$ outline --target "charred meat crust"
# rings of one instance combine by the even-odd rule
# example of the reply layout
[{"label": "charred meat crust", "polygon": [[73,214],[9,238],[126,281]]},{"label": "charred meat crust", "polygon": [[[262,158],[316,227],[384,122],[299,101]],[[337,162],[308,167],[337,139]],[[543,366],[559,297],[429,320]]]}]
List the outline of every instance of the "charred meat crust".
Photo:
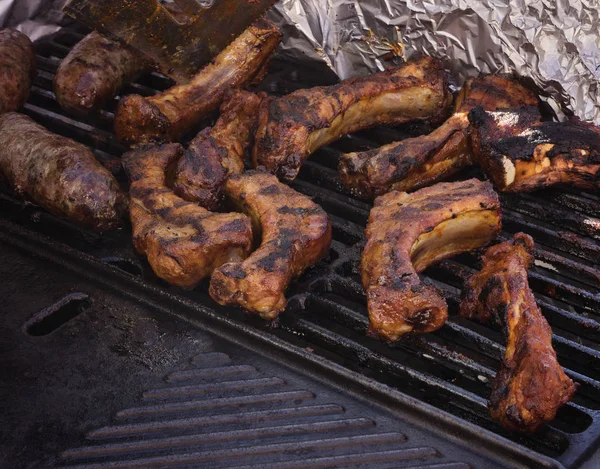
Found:
[{"label": "charred meat crust", "polygon": [[482,75],[477,78],[468,80],[457,98],[454,115],[431,134],[403,140],[373,150],[342,155],[339,165],[340,177],[343,183],[356,195],[363,198],[372,198],[392,190],[411,191],[437,182],[453,174],[462,168],[473,164],[473,158],[467,131],[469,124],[467,114],[474,107],[480,105],[489,110],[538,105],[538,96],[509,77],[494,75]]},{"label": "charred meat crust", "polygon": [[478,106],[468,114],[471,125],[471,138],[474,152],[478,161],[499,190],[516,192],[521,191],[530,191],[558,184],[566,184],[585,189],[600,189],[600,134],[587,126],[571,123],[541,122],[537,109],[526,107],[494,112],[488,112]]},{"label": "charred meat crust", "polygon": [[365,288],[372,331],[392,341],[409,332],[428,332],[440,328],[447,319],[447,304],[436,289],[421,282],[418,273],[430,265],[453,255],[486,245],[497,235],[500,229],[500,204],[491,184],[474,179],[460,182],[437,184],[410,194],[394,191],[376,199],[370,214],[366,230],[367,243],[362,255],[361,268],[362,283]]},{"label": "charred meat crust", "polygon": [[38,204],[55,215],[99,231],[103,231],[120,226],[126,206],[126,199],[113,175],[97,161],[91,151],[83,145],[72,140],[52,133],[23,114],[15,113],[0,114],[0,170],[15,193]]},{"label": "charred meat crust", "polygon": [[27,100],[29,96],[32,81],[36,73],[35,51],[32,43],[28,37],[20,32],[12,29],[2,29],[0,32],[0,114],[19,110]]},{"label": "charred meat crust", "polygon": [[291,181],[296,177],[303,161],[320,147],[349,133],[381,124],[398,124],[413,120],[427,120],[438,122],[446,116],[452,97],[447,86],[447,78],[439,63],[429,57],[425,57],[388,70],[364,77],[353,77],[333,86],[298,90],[284,97],[263,101],[260,108],[259,125],[253,155],[254,165],[263,167],[285,181]]},{"label": "charred meat crust", "polygon": [[115,132],[120,141],[131,146],[153,142],[167,142],[176,140],[189,130],[203,118],[218,107],[227,91],[244,85],[252,80],[256,75],[264,72],[265,65],[279,43],[281,35],[277,27],[264,19],[260,19],[247,29],[192,79],[190,83],[177,85],[162,93],[147,98],[137,95],[126,96],[120,101],[115,117]]},{"label": "charred meat crust", "polygon": [[256,228],[262,230],[262,239],[260,247],[243,262],[229,263],[216,270],[212,275],[209,292],[212,298],[219,303],[238,305],[267,319],[274,319],[286,306],[285,292],[290,282],[306,269],[320,260],[328,251],[331,240],[331,226],[326,212],[306,196],[279,182],[275,176],[257,171],[250,171],[240,175],[233,175],[227,180],[224,190],[226,196],[252,217]]},{"label": "charred meat crust", "polygon": [[257,113],[259,104],[264,95],[256,95],[250,92],[239,90],[235,90],[226,96],[221,107],[220,117],[212,128],[205,129],[193,139],[188,148],[177,164],[174,186],[175,193],[186,200],[198,202],[202,206],[210,210],[217,210],[222,202],[222,187],[229,175],[242,173],[253,141],[257,123]]},{"label": "charred meat crust", "polygon": [[213,213],[193,203],[188,202],[176,196],[166,184],[167,173],[183,152],[181,144],[167,144],[133,151],[123,155],[123,165],[130,179],[130,214],[134,244],[138,252],[145,255],[157,276],[174,285],[189,288],[196,286],[200,281],[210,275],[214,269],[229,261],[246,258],[252,248],[252,229],[250,219],[245,215],[234,213]]},{"label": "charred meat crust", "polygon": [[53,82],[53,86],[57,101],[64,109],[77,114],[85,114],[98,109],[115,96],[122,87],[131,82],[144,73],[151,72],[152,66],[138,52],[127,46],[105,38],[99,32],[92,32],[79,42],[62,61],[58,69]]},{"label": "charred meat crust", "polygon": [[487,323],[491,322],[503,327],[507,334],[507,347],[501,368],[494,380],[489,404],[492,417],[501,423],[503,427],[514,431],[533,432],[545,422],[553,420],[558,409],[570,400],[577,387],[559,365],[552,343],[552,331],[542,314],[528,285],[527,270],[533,260],[532,252],[534,245],[531,237],[523,233],[518,233],[512,239],[489,248],[483,256],[483,269],[467,280],[460,308],[461,316]]}]

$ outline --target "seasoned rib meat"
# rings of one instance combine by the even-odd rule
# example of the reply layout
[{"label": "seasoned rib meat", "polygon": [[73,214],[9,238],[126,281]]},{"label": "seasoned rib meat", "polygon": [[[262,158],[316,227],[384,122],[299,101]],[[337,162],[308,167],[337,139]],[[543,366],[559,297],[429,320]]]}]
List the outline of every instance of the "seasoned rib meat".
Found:
[{"label": "seasoned rib meat", "polygon": [[32,81],[36,73],[35,51],[33,45],[28,37],[20,32],[12,29],[2,29],[0,32],[0,114],[7,112],[16,111],[21,108],[28,98]]},{"label": "seasoned rib meat", "polygon": [[126,96],[120,101],[115,117],[115,132],[120,141],[130,145],[142,144],[154,141],[159,142],[176,140],[193,127],[204,117],[219,106],[226,91],[243,85],[264,74],[267,62],[279,43],[281,35],[277,27],[268,21],[263,19],[257,21],[239,36],[208,65],[195,76],[190,83],[177,85],[164,92],[148,98],[137,95]]},{"label": "seasoned rib meat", "polygon": [[256,129],[258,107],[262,98],[250,92],[237,90],[230,94],[224,100],[220,110],[221,114],[215,125],[200,132],[192,141],[177,165],[174,186],[175,193],[187,200],[197,202],[202,206],[210,210],[218,209],[222,201],[221,189],[227,177],[231,174],[241,174],[244,170],[244,164],[254,139],[254,133]]},{"label": "seasoned rib meat", "polygon": [[425,120],[438,121],[445,117],[452,98],[448,89],[446,76],[439,63],[427,57],[369,76],[349,78],[334,86],[302,89],[277,99],[263,101],[260,109],[259,124],[253,156],[254,166],[262,166],[283,180],[290,181],[296,177],[302,164],[314,151],[346,134],[381,124],[399,124],[414,120]]},{"label": "seasoned rib meat", "polygon": [[430,265],[453,255],[486,245],[498,234],[501,225],[499,200],[490,183],[472,179],[465,181],[452,183],[442,183],[408,194],[403,192],[393,191],[376,199],[370,214],[366,230],[367,243],[362,254],[361,275],[367,298],[371,330],[392,341],[409,332],[429,332],[437,329],[445,323],[447,316],[447,303],[436,289],[422,282],[418,274]]},{"label": "seasoned rib meat", "polygon": [[245,261],[226,264],[214,272],[211,278],[209,293],[214,300],[221,304],[233,304],[238,305],[267,319],[274,319],[286,306],[285,292],[290,282],[306,269],[320,260],[327,253],[331,240],[331,228],[328,217],[324,210],[305,196],[278,181],[275,176],[255,171],[250,171],[243,174],[231,176],[227,181],[224,188],[225,195],[236,205],[251,216],[256,229],[262,232],[261,246]]},{"label": "seasoned rib meat", "polygon": [[65,109],[77,114],[86,114],[101,107],[116,95],[118,91],[141,75],[152,70],[152,66],[140,53],[129,47],[118,42],[104,38],[99,32],[92,32],[79,42],[62,61],[54,78],[53,86],[57,101]]},{"label": "seasoned rib meat", "polygon": [[556,353],[552,346],[552,330],[542,314],[528,285],[527,270],[533,260],[531,253],[534,246],[531,237],[523,233],[517,233],[513,239],[489,248],[483,256],[483,269],[467,280],[460,309],[460,315],[486,323],[492,322],[504,329],[507,335],[507,348],[501,368],[494,381],[489,405],[492,417],[509,430],[533,432],[543,423],[553,420],[558,409],[572,398],[576,386],[558,363]]},{"label": "seasoned rib meat", "polygon": [[591,190],[600,188],[600,134],[586,126],[570,123],[540,122],[536,109],[527,107],[503,111],[488,112],[478,107],[473,109],[469,115],[473,150],[479,163],[494,183],[497,189],[510,192],[531,191],[557,184],[568,184],[579,188]]},{"label": "seasoned rib meat", "polygon": [[170,168],[184,151],[180,144],[167,144],[129,152],[123,156],[123,165],[130,179],[130,213],[134,245],[140,254],[145,254],[156,275],[171,284],[183,287],[193,287],[224,263],[244,259],[252,248],[252,230],[250,218],[242,214],[232,213],[212,213],[175,195],[166,183]]},{"label": "seasoned rib meat", "polygon": [[468,114],[470,110],[479,105],[489,110],[503,109],[524,106],[536,106],[539,100],[535,94],[511,78],[497,75],[482,75],[477,78],[467,80],[456,101],[454,114],[431,134],[407,139],[367,151],[343,154],[339,164],[340,177],[343,184],[359,197],[368,198],[383,194],[391,190],[410,191],[427,186],[446,178],[460,169],[473,164],[473,157],[468,139],[467,130],[469,125]]},{"label": "seasoned rib meat", "polygon": [[11,113],[0,114],[0,172],[17,195],[35,202],[55,215],[99,231],[103,231],[119,226],[126,207],[126,199],[113,175],[97,161],[91,151],[83,145],[72,140],[52,133],[23,114]]}]

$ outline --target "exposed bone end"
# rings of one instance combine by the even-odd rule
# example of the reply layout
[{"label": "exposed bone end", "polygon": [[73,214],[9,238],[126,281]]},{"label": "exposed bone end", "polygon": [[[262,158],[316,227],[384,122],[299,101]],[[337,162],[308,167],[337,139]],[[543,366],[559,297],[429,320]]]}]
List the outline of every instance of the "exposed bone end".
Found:
[{"label": "exposed bone end", "polygon": [[119,141],[130,146],[159,142],[169,141],[168,131],[169,131],[171,124],[168,118],[163,114],[159,108],[142,96],[138,95],[128,95],[120,100],[115,116],[115,132]]},{"label": "exposed bone end", "polygon": [[410,332],[424,333],[433,331],[441,327],[447,320],[448,310],[446,301],[435,288],[421,283],[417,275],[413,275],[412,282],[403,282],[402,289],[395,288],[391,289],[385,286],[377,286],[370,288],[367,292],[370,322],[370,330],[382,336],[391,341],[396,341],[403,335]]},{"label": "exposed bone end", "polygon": [[516,169],[514,163],[510,159],[503,155],[502,160],[502,165],[504,169],[504,188],[508,187],[514,182],[516,174]]},{"label": "exposed bone end", "polygon": [[421,234],[414,242],[410,251],[412,264],[417,272],[423,271],[427,266],[453,255],[475,249],[486,245],[498,235],[501,225],[501,214],[499,206],[493,206],[489,209],[473,210],[457,214],[454,218],[450,218],[436,225],[431,231]]}]

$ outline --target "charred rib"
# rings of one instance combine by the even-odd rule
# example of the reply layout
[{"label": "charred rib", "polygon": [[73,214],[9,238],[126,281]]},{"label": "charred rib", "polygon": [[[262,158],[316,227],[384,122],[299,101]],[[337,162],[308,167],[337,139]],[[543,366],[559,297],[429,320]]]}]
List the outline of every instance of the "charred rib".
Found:
[{"label": "charred rib", "polygon": [[410,194],[394,191],[376,199],[370,214],[366,230],[367,243],[362,255],[361,268],[362,283],[366,291],[371,330],[392,341],[409,332],[428,332],[439,328],[445,323],[447,316],[447,303],[435,288],[422,283],[418,274],[430,265],[453,255],[486,245],[498,234],[501,225],[499,200],[491,184],[474,179],[460,182],[437,184]]},{"label": "charred rib", "polygon": [[164,92],[148,98],[137,95],[126,96],[120,101],[115,118],[115,132],[121,142],[131,145],[135,145],[153,142],[166,142],[176,140],[219,106],[226,91],[242,86],[264,73],[266,64],[279,43],[281,35],[276,26],[261,18],[238,37],[209,64],[194,77],[190,83],[177,85]]},{"label": "charred rib", "polygon": [[343,81],[338,85],[299,90],[281,98],[263,101],[260,110],[259,124],[253,156],[254,166],[262,166],[286,182],[296,178],[301,165],[314,151],[346,134],[381,124],[398,124],[413,120],[425,120],[438,121],[445,116],[452,97],[448,90],[446,76],[439,64],[428,56],[392,69],[365,77],[355,77]]},{"label": "charred rib", "polygon": [[503,109],[531,105],[536,106],[539,100],[535,94],[511,78],[491,75],[484,75],[466,82],[456,101],[454,114],[443,124],[431,134],[407,139],[364,152],[358,152],[342,155],[339,165],[340,177],[343,183],[356,195],[363,198],[371,198],[385,193],[391,190],[410,191],[433,184],[453,174],[462,168],[473,165],[473,157],[467,134],[469,124],[468,115],[470,110],[479,105],[490,110]]},{"label": "charred rib", "polygon": [[559,364],[552,343],[552,331],[542,314],[528,285],[527,270],[533,261],[532,251],[534,246],[531,237],[523,233],[517,233],[513,239],[489,248],[483,256],[483,269],[467,280],[460,309],[460,315],[486,323],[493,322],[507,331],[507,348],[501,368],[494,380],[489,404],[492,417],[500,422],[508,430],[533,432],[543,423],[553,420],[558,409],[572,398],[576,386]]},{"label": "charred rib", "polygon": [[210,275],[214,269],[227,262],[243,259],[248,255],[252,246],[252,232],[250,219],[244,215],[235,213],[212,213],[175,195],[166,184],[168,168],[183,154],[183,147],[177,143],[164,145],[130,152],[123,156],[123,164],[131,180],[130,193],[130,215],[132,226],[134,244],[139,253],[146,255],[151,266],[157,276],[174,285],[191,288],[195,286],[204,278]]},{"label": "charred rib", "polygon": [[559,184],[571,185],[583,189],[592,190],[600,188],[600,134],[588,127],[571,123],[539,122],[537,110],[528,107],[496,112],[488,112],[478,106],[469,113],[473,150],[479,163],[494,183],[497,189],[510,192],[531,191]]},{"label": "charred rib", "polygon": [[187,150],[177,164],[176,175],[174,186],[175,193],[186,200],[198,202],[202,206],[210,210],[218,209],[222,201],[221,189],[229,175],[242,173],[251,146],[256,128],[258,107],[262,97],[246,91],[236,90],[225,99],[221,107],[221,114],[215,125],[202,131],[190,144]]},{"label": "charred rib", "polygon": [[286,306],[285,292],[291,280],[298,276],[307,268],[319,261],[328,251],[331,240],[331,227],[326,212],[306,196],[279,182],[275,176],[255,171],[251,171],[240,175],[231,176],[227,181],[224,188],[225,195],[240,208],[252,217],[255,227],[262,232],[262,241],[260,246],[252,255],[242,262],[235,262],[224,265],[213,273],[209,291],[212,298],[220,304],[238,305],[267,319],[274,319]]}]

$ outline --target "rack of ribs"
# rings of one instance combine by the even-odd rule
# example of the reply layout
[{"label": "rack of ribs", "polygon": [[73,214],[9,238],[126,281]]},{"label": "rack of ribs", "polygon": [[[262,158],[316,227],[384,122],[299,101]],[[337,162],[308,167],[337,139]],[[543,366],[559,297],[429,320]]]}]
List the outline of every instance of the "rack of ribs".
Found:
[{"label": "rack of ribs", "polygon": [[438,122],[446,116],[452,97],[447,85],[447,77],[440,64],[428,56],[387,70],[364,77],[353,77],[333,86],[302,89],[282,97],[263,101],[260,108],[259,123],[253,155],[254,167],[262,167],[275,174],[283,181],[292,181],[297,176],[303,162],[319,148],[340,138],[344,135],[381,124],[399,124],[415,120]]},{"label": "rack of ribs", "polygon": [[480,107],[475,107],[469,114],[471,138],[474,153],[478,162],[499,190],[513,192],[525,192],[560,184],[569,185],[587,190],[596,190],[600,188],[600,133],[588,126],[575,123],[541,122],[536,108],[524,107],[502,111],[490,112]]},{"label": "rack of ribs", "polygon": [[370,330],[392,341],[409,332],[428,332],[440,328],[447,320],[447,305],[445,300],[435,288],[422,282],[418,274],[432,264],[454,255],[484,246],[498,235],[501,224],[501,213],[499,200],[490,183],[472,179],[465,181],[439,184],[410,193],[394,191],[377,198],[370,214],[366,230],[367,243],[362,254],[361,269],[362,282],[366,293],[370,322]]},{"label": "rack of ribs", "polygon": [[543,423],[553,420],[558,409],[570,400],[576,389],[576,385],[566,374],[558,362],[556,354],[552,346],[552,330],[537,305],[528,284],[527,270],[533,261],[532,251],[534,247],[532,238],[524,233],[518,233],[512,239],[490,247],[484,255],[482,269],[467,280],[460,308],[461,316],[502,327],[507,336],[507,347],[501,367],[494,380],[489,404],[492,417],[508,430],[533,432]]},{"label": "rack of ribs", "polygon": [[250,171],[243,174],[230,176],[224,187],[225,196],[237,207],[251,216],[256,231],[262,234],[262,240],[258,249],[244,261],[225,264],[214,272],[211,279],[209,293],[214,300],[221,304],[238,305],[267,319],[275,319],[286,306],[285,291],[291,281],[327,254],[332,238],[331,226],[326,212],[309,198],[282,183],[273,175],[256,171]]},{"label": "rack of ribs", "polygon": [[225,94],[228,90],[244,86],[250,82],[262,79],[266,71],[270,58],[280,42],[281,34],[275,25],[264,19],[258,19],[238,37],[209,64],[205,67],[188,83],[176,85],[162,93],[149,97],[134,95],[125,96],[119,103],[115,116],[115,132],[119,141],[132,147],[154,142],[162,143],[176,141],[220,105]]},{"label": "rack of ribs", "polygon": [[454,114],[438,128],[429,134],[396,142],[371,150],[345,154],[340,158],[339,171],[342,183],[356,196],[369,199],[392,190],[410,191],[433,184],[448,177],[463,168],[473,164],[473,157],[467,131],[469,126],[468,113],[475,107],[479,105],[488,110],[504,109],[525,106],[537,106],[539,100],[537,95],[512,78],[498,75],[482,75],[477,78],[467,80],[456,100]]},{"label": "rack of ribs", "polygon": [[133,239],[137,251],[146,256],[155,274],[171,284],[188,288],[194,287],[222,264],[245,258],[250,252],[253,240],[251,222],[247,216],[237,213],[214,213],[178,197],[167,185],[167,179],[172,167],[183,152],[181,144],[166,144],[132,151],[123,155],[123,165],[130,179],[130,215]]},{"label": "rack of ribs", "polygon": [[195,137],[177,164],[174,185],[174,192],[186,200],[198,202],[201,206],[210,210],[217,210],[222,204],[222,188],[229,175],[242,173],[253,142],[256,128],[258,107],[264,96],[241,90],[235,90],[226,96],[220,109],[220,117],[212,128],[206,128]]}]

